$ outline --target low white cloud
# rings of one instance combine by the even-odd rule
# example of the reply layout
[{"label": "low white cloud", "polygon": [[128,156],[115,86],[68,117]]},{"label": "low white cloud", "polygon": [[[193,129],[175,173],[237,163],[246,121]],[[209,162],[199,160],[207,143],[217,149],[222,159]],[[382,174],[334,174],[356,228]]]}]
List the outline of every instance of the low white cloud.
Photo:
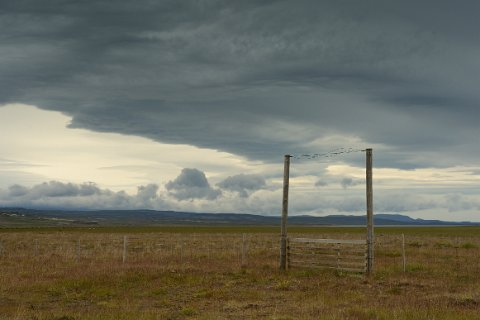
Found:
[{"label": "low white cloud", "polygon": [[470,195],[466,195],[455,193],[452,194],[448,194],[443,197],[443,203],[446,208],[448,208],[449,212],[458,212],[469,211],[473,210],[478,212],[480,209],[480,198]]},{"label": "low white cloud", "polygon": [[9,194],[13,197],[23,197],[27,196],[31,199],[50,198],[61,197],[78,197],[89,196],[103,193],[94,183],[86,183],[78,185],[71,183],[64,183],[56,181],[49,181],[51,182],[46,182],[36,185],[31,188],[27,188],[19,185],[14,185],[9,188]]},{"label": "low white cloud", "polygon": [[168,182],[165,186],[171,196],[179,200],[205,199],[210,200],[215,199],[221,195],[221,191],[211,187],[204,173],[198,169],[188,168],[184,168],[178,177],[173,180]]},{"label": "low white cloud", "polygon": [[[217,213],[218,212],[262,214],[267,215],[280,215],[281,209],[282,189],[262,188],[250,193],[248,197],[243,197],[237,192],[222,192],[211,187],[202,171],[195,169],[187,169],[164,187],[154,184],[138,186],[136,194],[102,188],[93,183],[84,183],[80,184],[51,181],[32,186],[14,185],[0,190],[0,207],[23,207],[27,208],[83,210],[108,209],[124,210],[129,209],[146,209]],[[422,195],[415,189],[380,189],[374,190],[374,213],[398,213],[424,219],[439,219],[455,221],[464,220],[478,221],[478,212],[480,208],[480,197],[475,194],[464,194],[456,192],[440,193],[436,190],[424,190]],[[330,185],[323,188],[305,189],[301,187],[291,186],[289,216],[307,214],[321,216],[334,214],[365,215],[365,192],[359,188],[344,190],[338,187],[334,190]]]},{"label": "low white cloud", "polygon": [[159,188],[158,185],[154,184],[150,184],[146,186],[140,186],[138,187],[137,198],[145,202],[158,198],[158,193],[157,193]]},{"label": "low white cloud", "polygon": [[81,184],[67,183],[56,181],[49,181],[29,187],[16,184],[11,186],[5,190],[0,189],[0,206],[7,207],[47,208],[64,209],[116,209],[151,208],[165,205],[157,194],[158,186],[153,184],[138,187],[138,194],[131,195],[122,190],[117,192],[112,190],[99,188],[96,184],[90,182]]},{"label": "low white cloud", "polygon": [[262,189],[266,187],[266,181],[262,176],[254,174],[240,174],[238,175],[230,176],[216,185],[221,188],[230,191],[237,192],[240,196],[245,198],[249,196],[249,193]]}]

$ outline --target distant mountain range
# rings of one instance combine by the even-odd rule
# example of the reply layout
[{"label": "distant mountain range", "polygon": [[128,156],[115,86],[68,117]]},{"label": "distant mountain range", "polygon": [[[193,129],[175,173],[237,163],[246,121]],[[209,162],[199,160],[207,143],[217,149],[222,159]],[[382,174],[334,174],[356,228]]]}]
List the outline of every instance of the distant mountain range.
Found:
[{"label": "distant mountain range", "polygon": [[[281,217],[250,214],[220,213],[200,213],[146,210],[106,210],[84,211],[58,210],[42,210],[18,208],[0,208],[0,227],[73,226],[139,226],[182,225],[279,225]],[[338,215],[330,215],[322,217],[303,215],[301,216],[290,216],[287,221],[291,225],[325,225],[356,226],[365,225],[366,221],[365,216]],[[414,219],[404,215],[394,214],[375,214],[374,219],[375,225],[392,226],[400,225],[417,226],[468,225],[480,225],[480,223],[468,222],[453,222],[433,220]]]}]

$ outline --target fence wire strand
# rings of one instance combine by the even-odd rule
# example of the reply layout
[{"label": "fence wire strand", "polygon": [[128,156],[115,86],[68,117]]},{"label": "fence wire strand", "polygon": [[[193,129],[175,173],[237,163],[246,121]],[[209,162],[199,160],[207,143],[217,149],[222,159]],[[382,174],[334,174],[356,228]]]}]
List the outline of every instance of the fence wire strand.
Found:
[{"label": "fence wire strand", "polygon": [[310,160],[322,158],[330,158],[345,154],[360,152],[364,152],[365,150],[366,149],[345,148],[341,147],[324,153],[301,154],[297,154],[291,155],[291,158],[298,160]]}]

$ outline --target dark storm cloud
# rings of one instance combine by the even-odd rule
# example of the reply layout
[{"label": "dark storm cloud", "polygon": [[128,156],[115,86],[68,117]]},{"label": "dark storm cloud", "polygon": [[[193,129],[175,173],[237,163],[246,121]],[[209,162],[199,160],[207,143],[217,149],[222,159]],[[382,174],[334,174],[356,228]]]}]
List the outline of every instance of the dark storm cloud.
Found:
[{"label": "dark storm cloud", "polygon": [[0,6],[0,102],[23,102],[63,112],[73,117],[71,126],[101,131],[140,135],[164,142],[183,143],[227,151],[257,159],[274,160],[286,153],[323,151],[330,146],[312,145],[316,138],[332,135],[358,136],[367,144],[380,144],[396,157],[378,153],[376,159],[378,165],[408,168],[449,165],[459,162],[458,153],[465,164],[473,163],[479,155],[471,146],[477,138],[480,95],[476,86],[480,79],[480,46],[478,38],[480,2],[474,1],[371,1],[354,2],[338,1],[206,1],[194,2],[172,1],[29,1],[1,1]]},{"label": "dark storm cloud", "polygon": [[221,182],[217,184],[222,189],[236,192],[242,197],[248,197],[249,193],[253,191],[259,190],[266,187],[266,181],[262,176],[254,174],[238,174],[240,175],[230,176]]},{"label": "dark storm cloud", "polygon": [[221,195],[221,191],[212,188],[203,172],[197,169],[188,168],[184,168],[178,177],[172,181],[169,181],[165,186],[168,191],[169,191],[170,195],[179,200],[206,199],[213,200]]}]

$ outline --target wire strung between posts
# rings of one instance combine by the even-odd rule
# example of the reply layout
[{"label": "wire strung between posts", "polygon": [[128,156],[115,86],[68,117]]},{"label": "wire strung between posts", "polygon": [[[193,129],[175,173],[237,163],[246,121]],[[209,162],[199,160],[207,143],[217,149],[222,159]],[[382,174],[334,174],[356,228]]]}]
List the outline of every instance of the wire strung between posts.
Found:
[{"label": "wire strung between posts", "polygon": [[303,160],[308,160],[322,158],[329,158],[344,154],[347,154],[357,152],[365,152],[365,149],[344,148],[342,147],[343,148],[338,148],[328,152],[324,153],[304,154],[292,155],[290,156],[294,159]]}]

